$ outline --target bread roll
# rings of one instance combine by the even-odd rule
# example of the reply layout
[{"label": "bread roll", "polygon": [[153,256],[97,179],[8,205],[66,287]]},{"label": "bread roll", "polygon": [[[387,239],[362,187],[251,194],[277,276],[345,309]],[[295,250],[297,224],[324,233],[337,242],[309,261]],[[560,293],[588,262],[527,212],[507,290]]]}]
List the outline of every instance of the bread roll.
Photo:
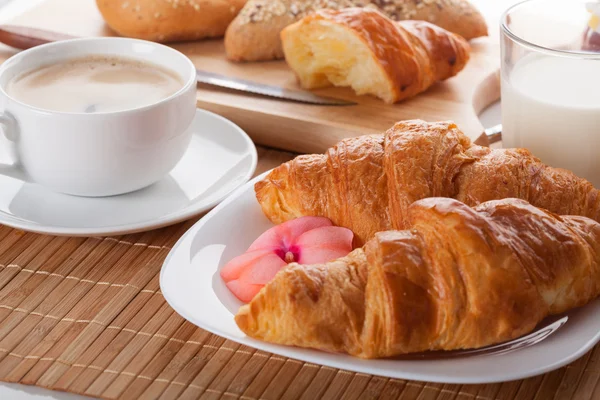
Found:
[{"label": "bread roll", "polygon": [[279,59],[284,56],[279,33],[287,26],[319,10],[325,9],[336,10],[352,7],[362,7],[376,9],[395,21],[406,20],[425,20],[464,37],[468,40],[487,35],[487,26],[483,17],[468,0],[249,0],[228,28],[225,37],[225,45],[227,56],[231,61],[255,61]]},{"label": "bread roll", "polygon": [[246,2],[246,0],[96,0],[98,8],[107,24],[119,35],[158,42],[166,42],[183,41],[222,36],[230,23],[235,17]]}]

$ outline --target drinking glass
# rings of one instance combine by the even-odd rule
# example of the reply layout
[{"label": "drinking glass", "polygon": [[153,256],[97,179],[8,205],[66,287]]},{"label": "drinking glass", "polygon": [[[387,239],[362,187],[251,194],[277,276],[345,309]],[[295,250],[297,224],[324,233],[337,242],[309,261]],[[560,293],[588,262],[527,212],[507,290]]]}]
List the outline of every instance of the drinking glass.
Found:
[{"label": "drinking glass", "polygon": [[600,27],[600,1],[562,0],[527,0],[508,9],[501,18],[501,69],[503,141],[504,147],[519,147],[526,148],[548,165],[570,170],[600,187]]}]

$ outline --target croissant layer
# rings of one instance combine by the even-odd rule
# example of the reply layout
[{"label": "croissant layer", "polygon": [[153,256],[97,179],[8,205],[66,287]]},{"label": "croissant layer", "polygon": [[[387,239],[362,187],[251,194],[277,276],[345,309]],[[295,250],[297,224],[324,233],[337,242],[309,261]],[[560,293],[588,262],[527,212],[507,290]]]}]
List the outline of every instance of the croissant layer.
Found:
[{"label": "croissant layer", "polygon": [[588,218],[576,216],[558,216],[519,199],[508,199],[485,202],[473,208],[451,198],[428,198],[415,203],[406,209],[406,223],[410,230],[379,232],[361,248],[355,250],[346,257],[324,265],[291,265],[282,270],[250,303],[242,307],[236,317],[237,324],[247,335],[270,342],[344,353],[365,358],[377,358],[430,350],[447,350],[477,348],[513,339],[529,332],[544,318],[585,304],[600,294],[600,224]]}]

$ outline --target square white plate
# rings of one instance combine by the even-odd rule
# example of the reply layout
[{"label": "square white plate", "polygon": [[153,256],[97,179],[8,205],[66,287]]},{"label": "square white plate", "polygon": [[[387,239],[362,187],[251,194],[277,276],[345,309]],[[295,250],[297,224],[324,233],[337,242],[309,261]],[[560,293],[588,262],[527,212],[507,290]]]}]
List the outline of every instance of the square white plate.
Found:
[{"label": "square white plate", "polygon": [[255,238],[272,226],[263,213],[255,198],[254,183],[266,175],[263,174],[240,188],[191,228],[177,243],[165,261],[160,276],[161,289],[168,302],[180,315],[201,328],[239,343],[283,356],[336,368],[388,377],[432,382],[474,384],[516,380],[548,372],[569,363],[582,356],[600,340],[600,299],[568,314],[544,321],[534,333],[511,342],[474,351],[427,353],[392,359],[364,360],[341,354],[332,354],[319,351],[271,344],[250,338],[240,331],[234,321],[234,316],[241,304],[229,291],[220,277],[219,270],[226,262],[245,251]]}]

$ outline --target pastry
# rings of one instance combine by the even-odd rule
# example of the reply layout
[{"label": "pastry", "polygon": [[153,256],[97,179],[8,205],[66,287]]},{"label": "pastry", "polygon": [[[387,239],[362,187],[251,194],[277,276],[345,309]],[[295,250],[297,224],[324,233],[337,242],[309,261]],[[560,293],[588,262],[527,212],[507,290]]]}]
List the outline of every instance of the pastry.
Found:
[{"label": "pastry", "polygon": [[394,22],[376,10],[361,8],[349,8],[338,11],[322,10],[310,15],[284,29],[281,34],[285,58],[304,88],[311,89],[332,86],[350,86],[359,94],[373,94],[388,103],[394,103],[414,96],[426,90],[436,82],[453,76],[463,69],[469,58],[469,44],[461,37],[425,21],[408,21]]},{"label": "pastry", "polygon": [[473,209],[455,199],[443,198],[428,198],[415,203],[405,210],[409,230],[378,232],[364,247],[355,250],[347,256],[326,264],[307,265],[291,264],[279,272],[249,304],[242,306],[235,318],[238,327],[249,336],[269,342],[345,353],[364,358],[378,358],[431,350],[448,350],[477,348],[513,339],[531,332],[542,319],[583,305],[600,295],[600,224],[585,217],[555,215],[515,198],[482,203]]},{"label": "pastry", "polygon": [[249,0],[227,29],[225,37],[225,47],[228,58],[235,61],[257,61],[284,58],[279,33],[287,26],[318,10],[325,9],[337,10],[350,7],[367,7],[377,9],[396,21],[408,19],[425,20],[468,39],[487,35],[487,26],[481,14],[466,0]]},{"label": "pastry", "polygon": [[415,201],[429,197],[451,197],[473,206],[489,200],[513,197],[523,199],[534,205],[562,215],[582,215],[600,222],[600,193],[592,184],[568,171],[547,166],[525,149],[492,149],[475,145],[451,122],[428,123],[418,120],[398,122],[384,134],[365,136],[343,140],[323,155],[302,155],[276,168],[264,179],[255,184],[256,196],[266,216],[275,223],[306,215],[328,217],[335,225],[352,229],[358,244],[362,244],[377,232],[396,229],[405,229],[408,225],[408,206]]},{"label": "pastry", "polygon": [[107,24],[117,33],[122,36],[130,37],[159,42],[168,42],[194,40],[206,38],[223,36],[227,27],[245,4],[247,0],[96,0],[97,6]]}]

